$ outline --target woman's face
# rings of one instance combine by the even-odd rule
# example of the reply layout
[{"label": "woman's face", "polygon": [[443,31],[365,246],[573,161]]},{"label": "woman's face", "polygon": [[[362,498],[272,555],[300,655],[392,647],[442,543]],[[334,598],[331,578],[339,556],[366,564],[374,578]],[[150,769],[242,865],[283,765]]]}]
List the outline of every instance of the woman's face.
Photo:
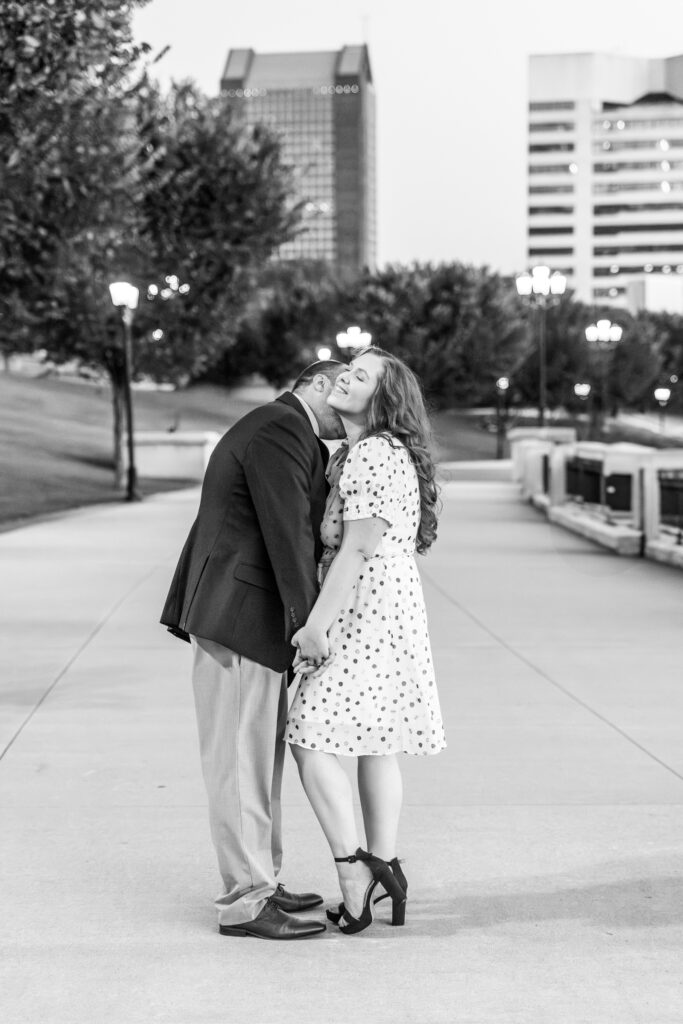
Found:
[{"label": "woman's face", "polygon": [[364,353],[353,359],[346,370],[340,373],[328,398],[328,404],[339,413],[341,417],[356,422],[364,422],[368,411],[371,399],[376,389],[383,370],[383,359],[374,353]]}]

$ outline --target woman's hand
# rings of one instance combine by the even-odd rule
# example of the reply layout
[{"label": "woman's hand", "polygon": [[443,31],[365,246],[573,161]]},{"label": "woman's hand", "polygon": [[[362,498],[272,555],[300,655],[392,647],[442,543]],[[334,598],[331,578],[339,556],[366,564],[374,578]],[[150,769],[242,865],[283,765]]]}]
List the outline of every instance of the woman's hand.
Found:
[{"label": "woman's hand", "polygon": [[291,643],[298,651],[294,664],[295,670],[306,672],[314,671],[327,661],[330,654],[329,641],[325,631],[307,623],[293,635]]}]

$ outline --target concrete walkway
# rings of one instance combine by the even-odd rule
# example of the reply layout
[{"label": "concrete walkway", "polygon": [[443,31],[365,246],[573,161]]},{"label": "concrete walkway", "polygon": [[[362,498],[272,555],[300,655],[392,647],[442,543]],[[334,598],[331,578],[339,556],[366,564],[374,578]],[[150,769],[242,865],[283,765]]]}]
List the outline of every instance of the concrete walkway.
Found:
[{"label": "concrete walkway", "polygon": [[[0,1014],[2,1024],[356,1024],[682,1024],[683,1010],[683,578],[680,571],[636,560],[622,560],[544,521],[505,481],[447,483],[440,541],[422,566],[449,746],[438,758],[405,759],[406,805],[401,852],[410,884],[407,926],[393,930],[384,910],[371,929],[353,938],[329,929],[321,939],[288,944],[219,937],[211,901],[218,888],[199,768],[189,681],[189,649],[155,624],[175,560],[196,507],[197,491],[162,495],[138,505],[87,509],[0,535],[1,860],[2,879]],[[288,758],[285,881],[291,888],[318,888],[331,904],[337,897],[334,868]]]}]

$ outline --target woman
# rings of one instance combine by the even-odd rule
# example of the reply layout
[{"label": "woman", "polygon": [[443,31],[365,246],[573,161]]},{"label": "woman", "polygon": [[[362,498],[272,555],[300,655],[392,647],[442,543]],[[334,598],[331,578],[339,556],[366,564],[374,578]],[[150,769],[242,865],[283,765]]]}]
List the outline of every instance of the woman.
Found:
[{"label": "woman", "polygon": [[[331,458],[329,473],[331,489],[321,530],[325,549],[320,567],[322,590],[306,623],[292,638],[299,651],[295,667],[300,673],[286,731],[307,794],[331,848],[337,866],[343,898],[338,914],[328,911],[328,917],[347,933],[359,932],[371,923],[373,890],[381,883],[393,902],[392,924],[404,924],[407,883],[395,853],[402,798],[402,781],[396,754],[434,754],[445,745],[431,657],[423,595],[413,554],[426,552],[435,538],[437,494],[432,461],[428,451],[429,426],[421,390],[413,373],[396,357],[373,346],[357,356],[339,377],[327,401],[340,415],[347,432],[348,447]],[[368,850],[361,849],[356,829],[352,790],[338,755],[358,757],[358,787]]]}]

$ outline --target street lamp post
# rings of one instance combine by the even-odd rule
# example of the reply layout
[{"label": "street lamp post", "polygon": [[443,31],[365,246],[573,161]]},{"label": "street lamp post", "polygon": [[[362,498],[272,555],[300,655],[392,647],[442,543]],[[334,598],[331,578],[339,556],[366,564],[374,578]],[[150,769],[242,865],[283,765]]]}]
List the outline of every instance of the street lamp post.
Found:
[{"label": "street lamp post", "polygon": [[586,382],[576,382],[573,389],[575,396],[582,402],[586,402],[590,398],[592,389],[591,384]]},{"label": "street lamp post", "polygon": [[124,333],[123,362],[124,392],[124,400],[126,415],[128,459],[127,480],[125,501],[136,501],[142,499],[137,487],[137,476],[135,464],[133,412],[131,388],[132,352],[132,324],[135,310],[138,304],[139,289],[127,281],[112,282],[109,287],[112,303],[121,310]]},{"label": "street lamp post", "polygon": [[665,431],[665,415],[666,407],[671,397],[671,389],[667,387],[659,387],[654,390],[654,397],[659,405],[659,421],[660,431],[663,435]]},{"label": "street lamp post", "polygon": [[516,278],[516,285],[518,293],[534,310],[537,322],[539,366],[538,426],[545,426],[545,416],[547,393],[546,325],[546,314],[548,306],[559,301],[566,289],[566,277],[558,272],[551,273],[549,266],[535,266],[530,273],[524,273]]},{"label": "street lamp post", "polygon": [[613,323],[608,319],[600,319],[594,324],[589,325],[585,330],[585,337],[590,346],[599,353],[600,361],[600,370],[601,392],[600,401],[601,411],[601,431],[604,426],[608,406],[607,395],[607,354],[615,348],[621,340],[623,333],[623,329],[619,324]]},{"label": "street lamp post", "polygon": [[370,333],[362,330],[357,326],[349,326],[345,332],[341,332],[336,335],[336,344],[341,349],[348,349],[352,351],[359,350],[369,347],[373,338]]},{"label": "street lamp post", "polygon": [[502,376],[497,379],[496,384],[496,459],[502,459],[504,452],[505,424],[505,419],[503,413],[503,402],[507,395],[510,384],[509,378]]}]

